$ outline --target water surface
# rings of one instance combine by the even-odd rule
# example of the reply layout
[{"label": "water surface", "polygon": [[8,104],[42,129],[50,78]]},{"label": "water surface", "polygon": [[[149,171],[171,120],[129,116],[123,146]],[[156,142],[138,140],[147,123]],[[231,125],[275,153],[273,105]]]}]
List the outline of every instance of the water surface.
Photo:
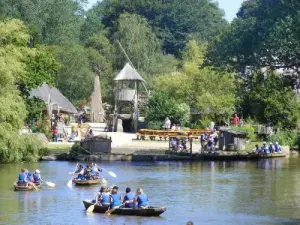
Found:
[{"label": "water surface", "polygon": [[[123,162],[101,163],[101,166],[116,173],[118,178],[111,178],[106,172],[102,173],[109,183],[118,185],[123,193],[127,185],[134,190],[138,187],[142,187],[148,196],[151,204],[155,206],[167,206],[168,210],[159,217],[145,218],[141,217],[94,214],[87,214],[82,203],[83,199],[93,199],[99,186],[67,188],[66,184],[70,177],[67,173],[74,170],[75,163],[63,162],[46,162],[26,164],[0,164],[0,224],[123,224],[141,224],[145,225],[162,224],[185,224],[190,220],[197,224],[300,224],[300,158],[282,158],[280,159],[269,159],[257,161],[212,162]],[[38,192],[15,192],[12,185],[21,167],[25,167],[31,170],[40,169],[44,180],[55,182],[57,186],[53,189],[46,187]]]}]

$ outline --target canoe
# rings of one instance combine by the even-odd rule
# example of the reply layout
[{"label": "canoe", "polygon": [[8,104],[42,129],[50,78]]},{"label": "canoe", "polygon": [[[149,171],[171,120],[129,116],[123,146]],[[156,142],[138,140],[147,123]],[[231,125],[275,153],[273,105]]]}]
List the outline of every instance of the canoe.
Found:
[{"label": "canoe", "polygon": [[[122,215],[141,216],[149,217],[152,216],[158,216],[165,212],[168,209],[165,207],[149,207],[146,209],[139,209],[121,208],[116,209],[110,214]],[[107,207],[99,206],[100,205],[95,205],[94,210],[93,212],[100,213],[104,213],[107,211]],[[83,201],[83,203],[86,209],[88,209],[89,205],[90,206],[94,204],[89,201]]]},{"label": "canoe", "polygon": [[83,180],[73,179],[73,180],[76,186],[77,185],[92,185],[102,183],[104,184],[108,182],[103,178],[97,178],[99,179],[89,180]]},{"label": "canoe", "polygon": [[[32,186],[19,186],[17,181],[16,183],[15,181],[14,186],[14,190],[17,191],[32,191],[37,190]],[[42,182],[41,184],[37,184],[35,185],[37,189],[41,189],[42,185]]]}]

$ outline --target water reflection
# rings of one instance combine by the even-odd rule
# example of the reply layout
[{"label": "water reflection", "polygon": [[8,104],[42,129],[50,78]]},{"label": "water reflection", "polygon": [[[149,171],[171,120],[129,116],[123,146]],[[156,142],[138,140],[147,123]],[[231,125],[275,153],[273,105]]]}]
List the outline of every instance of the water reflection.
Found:
[{"label": "water reflection", "polygon": [[[169,210],[160,217],[156,218],[109,216],[98,214],[87,214],[83,207],[82,200],[87,199],[92,199],[100,186],[80,187],[67,188],[66,183],[70,179],[68,172],[74,169],[75,164],[66,162],[44,162],[36,164],[16,165],[0,165],[0,176],[5,178],[6,182],[0,182],[0,224],[100,224],[126,224],[184,224],[190,219],[196,224],[292,224],[298,222],[300,206],[300,195],[298,191],[300,187],[300,159],[283,159],[266,159],[258,161],[217,161],[195,162],[132,162],[100,163],[103,167],[116,173],[117,179],[110,178],[107,173],[103,173],[109,185],[117,184],[122,192],[128,186],[134,190],[138,187],[143,187],[152,205],[159,206],[167,206]],[[54,181],[58,185],[53,189],[45,187],[39,192],[13,192],[12,185],[20,167],[26,167],[32,170],[38,168],[42,171],[44,179]]]}]

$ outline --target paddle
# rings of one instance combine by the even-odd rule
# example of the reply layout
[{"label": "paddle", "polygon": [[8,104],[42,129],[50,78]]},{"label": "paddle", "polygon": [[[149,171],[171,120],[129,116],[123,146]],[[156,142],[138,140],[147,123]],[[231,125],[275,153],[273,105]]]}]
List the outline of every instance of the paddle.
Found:
[{"label": "paddle", "polygon": [[[107,172],[108,172],[109,175],[115,178],[116,178],[117,175],[114,173],[110,171],[105,170],[107,169],[101,168],[103,170]],[[96,164],[96,166],[97,166],[97,165]]]},{"label": "paddle", "polygon": [[78,165],[78,164],[77,162],[75,169],[71,178],[68,182],[67,185],[69,188],[72,188],[72,183],[74,175],[74,174],[76,171],[76,169]]},{"label": "paddle", "polygon": [[47,184],[45,185],[48,185],[50,187],[54,187],[57,185],[55,183],[47,181],[45,181],[41,179],[42,181],[43,182]]},{"label": "paddle", "polygon": [[121,205],[112,209],[106,211],[105,214],[105,215],[109,215],[117,209],[118,209],[126,203],[122,203]]},{"label": "paddle", "polygon": [[88,213],[92,213],[94,210],[95,206],[97,203],[96,201],[96,203],[88,207],[88,209],[86,210]]}]

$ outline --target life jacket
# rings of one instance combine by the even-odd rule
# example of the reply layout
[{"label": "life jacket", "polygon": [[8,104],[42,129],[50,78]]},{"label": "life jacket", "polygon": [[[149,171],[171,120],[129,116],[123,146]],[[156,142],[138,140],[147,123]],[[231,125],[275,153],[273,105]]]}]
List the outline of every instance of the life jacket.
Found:
[{"label": "life jacket", "polygon": [[27,182],[26,181],[26,174],[24,173],[20,173],[19,175],[18,182],[21,183]]},{"label": "life jacket", "polygon": [[276,152],[280,152],[281,150],[280,146],[276,144],[275,145],[275,150]]},{"label": "life jacket", "polygon": [[110,200],[111,194],[109,193],[102,193],[101,200],[101,204],[104,206],[109,206],[110,204]]},{"label": "life jacket", "polygon": [[147,194],[141,194],[139,195],[138,196],[137,201],[138,203],[138,207],[144,206],[148,206],[149,204],[148,199],[146,195]]},{"label": "life jacket", "polygon": [[[133,200],[134,198],[134,194],[130,192],[131,193],[126,194],[124,198],[124,201]],[[129,203],[128,205],[126,202],[125,207],[126,208],[133,208],[133,203]]]},{"label": "life jacket", "polygon": [[117,193],[111,195],[112,201],[111,207],[113,208],[121,205],[121,195],[118,191]]},{"label": "life jacket", "polygon": [[91,169],[91,173],[92,175],[96,175],[96,170],[93,166]]},{"label": "life jacket", "polygon": [[32,178],[32,173],[28,172],[27,175],[27,181],[31,182]]},{"label": "life jacket", "polygon": [[40,175],[35,173],[33,174],[34,182],[40,182],[41,178],[40,180]]}]

